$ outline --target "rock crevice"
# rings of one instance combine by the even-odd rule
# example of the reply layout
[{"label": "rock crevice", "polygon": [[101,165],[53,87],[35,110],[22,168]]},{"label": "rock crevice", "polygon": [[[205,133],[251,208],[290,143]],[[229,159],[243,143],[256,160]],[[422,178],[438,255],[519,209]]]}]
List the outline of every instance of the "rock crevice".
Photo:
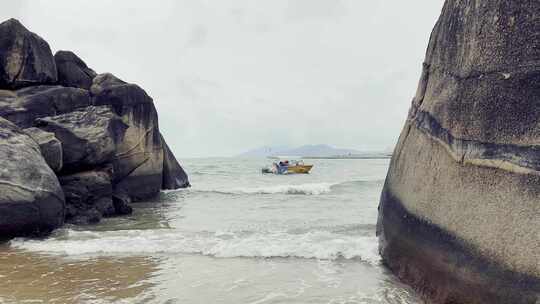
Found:
[{"label": "rock crevice", "polygon": [[489,143],[471,140],[462,139],[454,137],[449,130],[443,128],[440,124],[430,113],[423,111],[416,111],[416,116],[411,120],[416,128],[443,146],[443,147],[456,162],[463,164],[468,164],[496,168],[516,173],[540,175],[540,145],[525,145],[503,144]]}]

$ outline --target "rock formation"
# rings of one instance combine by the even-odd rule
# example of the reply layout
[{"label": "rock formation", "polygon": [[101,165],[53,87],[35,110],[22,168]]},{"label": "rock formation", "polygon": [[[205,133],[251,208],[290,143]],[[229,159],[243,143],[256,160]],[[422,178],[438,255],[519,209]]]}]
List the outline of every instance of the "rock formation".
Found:
[{"label": "rock formation", "polygon": [[64,194],[54,173],[43,159],[38,144],[29,136],[16,126],[7,120],[0,118],[0,159],[2,163],[0,167],[0,240],[17,235],[48,232],[64,223]]},{"label": "rock formation", "polygon": [[0,89],[5,88],[13,89],[31,85],[54,83],[57,81],[57,72],[55,62],[52,56],[51,50],[47,42],[37,35],[29,31],[18,21],[14,19],[10,19],[2,23],[0,30]]},{"label": "rock formation", "polygon": [[125,123],[130,125],[117,149],[116,159],[114,163],[114,180],[117,185],[117,191],[129,193],[134,199],[143,199],[157,194],[162,187],[163,159],[163,143],[159,133],[157,112],[153,104],[153,100],[143,89],[136,85],[127,83],[110,74],[101,74],[95,77],[91,88],[92,100],[95,105],[110,105],[116,114],[120,116]]},{"label": "rock formation", "polygon": [[4,90],[0,90],[0,116],[5,118],[24,128],[31,127],[35,119],[50,116],[67,113],[79,108],[84,108],[90,105],[90,97],[89,92],[85,90],[58,86],[40,85],[21,89],[16,91]]},{"label": "rock formation", "polygon": [[160,135],[163,146],[163,172],[162,189],[174,189],[188,187],[189,185],[188,177],[187,175],[174,156],[172,152],[161,135]]},{"label": "rock formation", "polygon": [[111,168],[100,168],[90,171],[79,172],[69,175],[60,176],[59,179],[66,197],[66,220],[73,223],[88,223],[99,222],[102,216],[111,216],[116,214],[112,198],[113,191],[111,177]]},{"label": "rock formation", "polygon": [[23,130],[26,134],[30,136],[39,146],[42,156],[51,169],[55,172],[60,172],[63,166],[63,154],[62,143],[56,138],[54,133],[48,132],[38,128],[32,127]]},{"label": "rock formation", "polygon": [[35,119],[35,126],[45,131],[54,133],[55,137],[62,143],[63,157],[63,172],[78,172],[90,168],[113,162],[117,149],[117,144],[121,141],[128,126],[124,124],[118,116],[113,113],[109,107],[105,106],[95,107],[93,105],[83,109],[60,115]]},{"label": "rock formation", "polygon": [[540,119],[540,73],[538,67],[540,60],[540,1],[495,1],[447,0],[431,36],[419,86],[405,125],[395,150],[381,198],[377,231],[384,263],[401,279],[415,288],[431,303],[518,303],[537,304],[540,300]]},{"label": "rock formation", "polygon": [[87,67],[86,63],[71,51],[58,51],[54,56],[54,57],[58,72],[58,81],[62,86],[80,88],[87,90],[89,90],[92,84],[93,78],[97,75],[95,71]]},{"label": "rock formation", "polygon": [[37,233],[45,233],[63,224],[64,220],[79,224],[98,222],[102,217],[131,213],[130,203],[156,195],[162,189],[173,189],[189,186],[187,176],[174,157],[159,132],[158,117],[152,98],[139,86],[125,82],[108,73],[99,75],[86,65],[83,60],[70,51],[59,51],[53,56],[50,48],[46,41],[28,30],[17,20],[11,19],[0,24],[0,154],[2,165],[0,169],[0,238]]}]

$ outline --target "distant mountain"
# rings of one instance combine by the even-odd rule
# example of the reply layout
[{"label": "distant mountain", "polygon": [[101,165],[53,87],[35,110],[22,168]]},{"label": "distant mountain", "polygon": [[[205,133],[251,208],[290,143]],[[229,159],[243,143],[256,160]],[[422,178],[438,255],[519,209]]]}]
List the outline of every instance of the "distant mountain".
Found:
[{"label": "distant mountain", "polygon": [[295,148],[289,148],[282,146],[278,146],[272,147],[268,146],[262,147],[248,151],[239,155],[239,157],[260,157],[283,156],[295,156],[307,158],[369,158],[388,157],[390,153],[380,152],[367,152],[351,149],[340,149],[324,144],[320,144],[316,145],[306,145]]},{"label": "distant mountain", "polygon": [[285,155],[297,156],[308,157],[321,157],[340,156],[347,155],[360,154],[361,152],[356,150],[350,149],[340,149],[332,147],[328,145],[322,144],[316,145],[305,145],[297,148],[291,149],[284,151],[279,151]]}]

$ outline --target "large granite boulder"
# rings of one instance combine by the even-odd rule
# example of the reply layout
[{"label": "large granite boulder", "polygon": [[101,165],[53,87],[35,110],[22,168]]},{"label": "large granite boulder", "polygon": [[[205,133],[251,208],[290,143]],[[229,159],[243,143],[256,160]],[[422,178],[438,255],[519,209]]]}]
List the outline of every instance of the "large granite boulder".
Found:
[{"label": "large granite boulder", "polygon": [[1,162],[0,173],[0,239],[21,235],[46,233],[63,224],[64,220],[64,196],[54,172],[48,166],[41,154],[38,144],[12,123],[0,117],[0,158]]},{"label": "large granite boulder", "polygon": [[70,112],[90,105],[90,96],[88,91],[81,89],[56,86],[41,85],[20,89],[16,91],[0,90],[0,116],[5,118],[11,121],[20,127],[27,128],[32,126],[35,119],[43,117],[52,116]]},{"label": "large granite boulder", "polygon": [[54,172],[58,172],[62,169],[63,163],[63,158],[62,145],[60,141],[55,137],[54,133],[45,131],[38,128],[32,127],[23,130],[26,134],[30,136],[39,146],[42,156],[50,167]]},{"label": "large granite boulder", "polygon": [[380,203],[378,227],[380,250],[384,263],[403,280],[413,286],[432,303],[517,303],[537,304],[540,299],[540,74],[538,67],[540,56],[540,1],[493,1],[447,0],[431,37],[419,86],[403,131],[393,155]]},{"label": "large granite boulder", "polygon": [[0,89],[12,89],[32,85],[54,83],[57,81],[57,72],[55,62],[50,48],[47,42],[37,35],[29,31],[18,21],[14,19],[10,19],[0,24]]},{"label": "large granite boulder", "polygon": [[92,102],[96,105],[110,105],[118,115],[122,118],[123,122],[129,126],[122,141],[117,145],[116,158],[114,165],[114,180],[116,191],[126,193],[134,200],[141,200],[155,195],[160,191],[162,184],[163,160],[163,148],[158,125],[158,116],[152,100],[143,89],[136,85],[127,83],[110,74],[101,74],[95,77],[91,88]]},{"label": "large granite boulder", "polygon": [[74,87],[89,90],[92,84],[94,76],[97,76],[96,72],[88,67],[84,61],[71,51],[58,51],[54,56],[58,72],[58,83],[67,87]]},{"label": "large granite boulder", "polygon": [[174,156],[174,155],[161,135],[161,139],[163,147],[163,164],[162,189],[172,189],[185,188],[190,186],[190,184],[187,175]]},{"label": "large granite boulder", "polygon": [[91,106],[86,108],[72,112],[55,116],[41,118],[36,120],[36,127],[55,134],[62,144],[63,154],[63,172],[75,172],[89,169],[93,167],[102,165],[113,161],[117,150],[117,146],[122,140],[127,126],[121,120],[117,115],[112,112],[109,106]]}]

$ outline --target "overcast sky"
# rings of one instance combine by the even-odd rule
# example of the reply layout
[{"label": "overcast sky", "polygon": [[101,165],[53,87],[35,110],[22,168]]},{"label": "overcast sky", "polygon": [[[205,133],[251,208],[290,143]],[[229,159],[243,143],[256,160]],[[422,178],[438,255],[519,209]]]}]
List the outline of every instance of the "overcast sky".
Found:
[{"label": "overcast sky", "polygon": [[140,84],[153,98],[159,113],[161,131],[178,157],[229,156],[263,145],[297,145],[325,143],[340,147],[364,150],[387,149],[393,146],[400,132],[417,85],[430,33],[442,8],[443,0],[414,0],[410,1],[386,0],[270,0],[110,1],[106,0],[72,1],[2,0],[1,19],[14,17],[48,41],[53,50],[72,50],[98,72],[111,72],[126,81]]}]

